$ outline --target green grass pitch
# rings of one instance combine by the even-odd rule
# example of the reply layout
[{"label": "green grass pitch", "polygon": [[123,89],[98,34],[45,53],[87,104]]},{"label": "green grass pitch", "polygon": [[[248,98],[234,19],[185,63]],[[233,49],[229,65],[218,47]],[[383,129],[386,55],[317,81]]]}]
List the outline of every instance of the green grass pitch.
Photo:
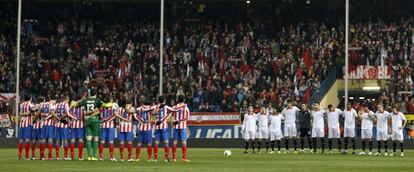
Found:
[{"label": "green grass pitch", "polygon": [[[173,163],[165,163],[163,160],[163,149],[160,149],[160,160],[158,163],[145,161],[146,154],[146,150],[143,148],[140,162],[113,162],[105,161],[101,162],[89,161],[43,161],[17,160],[17,150],[4,148],[0,150],[0,172],[6,172],[10,171],[17,172],[30,172],[39,171],[43,172],[52,171],[135,171],[165,171],[172,172],[177,171],[181,172],[186,171],[193,171],[204,172],[211,171],[215,172],[224,171],[246,171],[250,172],[265,171],[318,171],[316,172],[327,171],[333,172],[342,171],[372,171],[376,172],[383,171],[391,171],[398,172],[414,170],[414,150],[406,150],[405,157],[395,156],[397,157],[385,157],[367,156],[332,154],[328,155],[322,154],[318,154],[314,155],[309,153],[303,154],[243,154],[243,149],[231,149],[232,155],[228,157],[223,156],[224,149],[207,149],[197,148],[189,149],[189,153],[188,158],[192,161],[188,163],[177,162]],[[181,158],[181,151],[179,148],[177,158]],[[118,150],[114,154],[119,155]],[[135,149],[132,154],[135,155]],[[107,156],[107,148],[105,151]]]}]

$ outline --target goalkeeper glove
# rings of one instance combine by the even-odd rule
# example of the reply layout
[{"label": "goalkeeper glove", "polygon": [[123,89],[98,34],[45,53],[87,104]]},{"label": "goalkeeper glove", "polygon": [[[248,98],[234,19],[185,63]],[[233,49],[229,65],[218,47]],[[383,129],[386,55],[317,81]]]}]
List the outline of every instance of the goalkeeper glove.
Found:
[{"label": "goalkeeper glove", "polygon": [[71,106],[74,107],[78,106],[77,105],[77,102],[73,100],[71,102]]}]

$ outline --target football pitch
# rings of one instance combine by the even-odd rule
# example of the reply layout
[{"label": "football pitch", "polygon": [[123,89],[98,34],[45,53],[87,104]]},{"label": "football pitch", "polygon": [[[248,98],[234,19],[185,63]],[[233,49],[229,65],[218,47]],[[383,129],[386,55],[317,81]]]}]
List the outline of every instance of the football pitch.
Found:
[{"label": "football pitch", "polygon": [[[328,155],[324,154],[313,154],[309,153],[303,154],[264,154],[243,154],[243,149],[231,149],[233,155],[226,157],[223,155],[224,149],[209,149],[197,148],[189,149],[189,153],[188,157],[192,162],[184,163],[180,162],[181,154],[178,148],[177,153],[178,162],[172,163],[166,163],[163,159],[163,150],[160,151],[160,162],[149,162],[145,161],[146,153],[145,149],[143,149],[140,162],[115,162],[105,161],[101,162],[93,161],[45,161],[17,160],[17,149],[8,149],[4,148],[0,150],[0,172],[17,171],[25,171],[29,172],[36,171],[100,171],[166,171],[170,172],[179,171],[198,171],[202,172],[211,171],[217,172],[222,171],[246,171],[250,172],[263,171],[339,171],[373,171],[377,172],[382,171],[413,171],[414,167],[414,150],[406,150],[405,157],[396,156],[392,157],[363,156],[353,155],[332,154]],[[115,154],[118,155],[118,149]]]}]

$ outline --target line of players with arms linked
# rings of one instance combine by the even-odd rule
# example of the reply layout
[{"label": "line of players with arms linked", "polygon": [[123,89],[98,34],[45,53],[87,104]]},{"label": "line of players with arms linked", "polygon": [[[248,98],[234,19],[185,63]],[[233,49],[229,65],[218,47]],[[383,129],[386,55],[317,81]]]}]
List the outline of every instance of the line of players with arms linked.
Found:
[{"label": "line of players with arms linked", "polygon": [[[186,156],[187,152],[187,134],[186,132],[187,126],[186,122],[190,114],[189,110],[182,95],[177,96],[177,102],[179,103],[172,107],[165,105],[165,98],[161,95],[154,101],[145,101],[140,107],[135,107],[128,101],[124,104],[119,104],[114,103],[108,98],[104,102],[96,98],[96,90],[91,88],[89,97],[70,101],[68,95],[60,97],[55,97],[50,100],[43,99],[40,103],[34,104],[31,97],[27,97],[20,105],[19,116],[20,114],[18,154],[18,159],[23,159],[22,154],[23,148],[25,151],[25,159],[29,159],[36,160],[36,145],[39,144],[40,156],[40,160],[61,160],[60,152],[61,144],[63,144],[64,154],[64,160],[75,160],[75,147],[76,139],[78,142],[78,160],[84,160],[83,156],[84,138],[86,138],[87,160],[104,160],[104,147],[105,143],[109,143],[109,161],[117,161],[114,156],[114,150],[115,132],[118,131],[120,160],[124,162],[124,148],[127,147],[127,161],[140,161],[141,146],[147,143],[147,161],[158,161],[158,151],[160,142],[164,142],[165,158],[165,162],[175,162],[176,158],[177,142],[181,141],[182,159],[183,163],[189,161]],[[133,159],[132,154],[134,136],[133,131],[134,120],[138,121],[138,141],[135,152],[135,159]],[[170,128],[172,128],[172,160],[169,156],[169,152]],[[48,157],[45,156],[45,149],[48,148]],[[55,157],[52,156],[53,149],[55,149]],[[29,151],[31,150],[31,158],[29,158]],[[155,134],[153,147],[153,134]],[[155,121],[151,120],[155,115]],[[70,149],[70,157],[68,154]]]},{"label": "line of players with arms linked", "polygon": [[[301,108],[292,105],[292,102],[288,101],[287,106],[283,110],[270,107],[262,107],[258,113],[255,113],[251,105],[248,109],[248,113],[244,115],[242,126],[242,133],[245,140],[245,153],[248,153],[249,143],[250,141],[253,153],[256,153],[255,148],[255,143],[257,143],[258,153],[261,152],[262,143],[266,144],[266,152],[268,152],[270,143],[271,151],[268,153],[275,153],[275,145],[277,145],[278,153],[281,153],[281,140],[284,138],[286,150],[282,153],[289,153],[289,141],[293,140],[294,153],[297,153],[297,137],[299,134],[300,140],[300,153],[305,153],[305,140],[307,140],[311,153],[317,153],[317,140],[320,140],[322,154],[327,153],[332,153],[332,149],[333,141],[336,140],[338,147],[340,153],[347,154],[348,148],[348,143],[351,139],[352,145],[352,154],[356,154],[356,141],[355,136],[356,120],[361,120],[361,146],[362,150],[358,155],[365,155],[366,147],[368,142],[369,155],[373,155],[372,151],[373,147],[373,127],[376,122],[376,129],[377,151],[375,155],[380,156],[383,143],[384,156],[396,156],[397,143],[401,150],[401,156],[404,156],[403,136],[403,132],[406,122],[404,114],[398,111],[399,107],[396,105],[392,106],[391,112],[385,111],[382,103],[376,106],[377,111],[373,112],[364,104],[356,111],[349,102],[344,111],[329,105],[327,110],[320,109],[318,101],[313,104],[313,109],[309,110],[305,104],[301,104]],[[388,155],[388,141],[389,121],[391,121],[391,138],[393,142],[393,152]],[[328,131],[328,151],[325,153],[325,126],[326,122]],[[341,118],[343,118],[343,125],[344,150],[342,151],[342,144],[340,128]],[[282,133],[282,122],[284,119],[284,128]]]}]

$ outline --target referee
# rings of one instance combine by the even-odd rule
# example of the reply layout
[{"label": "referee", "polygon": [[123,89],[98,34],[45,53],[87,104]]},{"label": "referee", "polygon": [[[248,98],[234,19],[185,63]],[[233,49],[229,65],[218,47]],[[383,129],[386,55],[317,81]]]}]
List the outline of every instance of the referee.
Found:
[{"label": "referee", "polygon": [[306,104],[302,103],[301,106],[300,110],[298,113],[298,118],[299,132],[301,147],[300,153],[305,153],[304,148],[305,143],[305,139],[306,137],[309,147],[309,148],[312,152],[312,143],[310,135],[310,127],[311,129],[310,122],[310,112],[307,108]]}]

